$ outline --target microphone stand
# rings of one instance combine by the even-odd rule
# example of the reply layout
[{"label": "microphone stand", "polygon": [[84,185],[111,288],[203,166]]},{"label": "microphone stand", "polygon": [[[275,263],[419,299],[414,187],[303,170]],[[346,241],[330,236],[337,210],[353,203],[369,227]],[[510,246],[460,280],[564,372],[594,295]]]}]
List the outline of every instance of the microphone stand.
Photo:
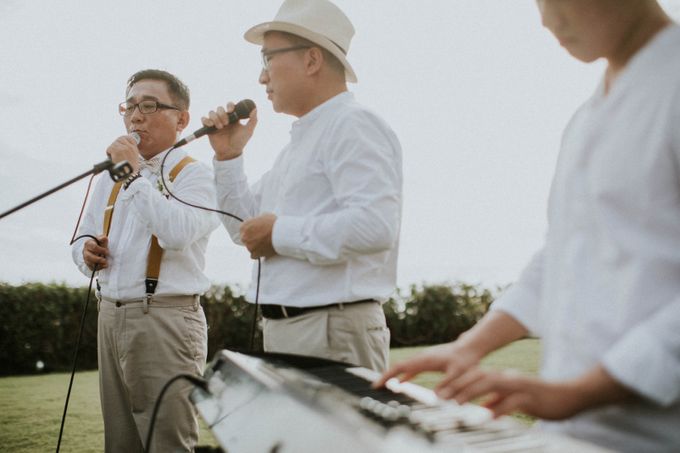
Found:
[{"label": "microphone stand", "polygon": [[126,160],[114,165],[114,164],[110,159],[97,164],[95,164],[92,169],[65,182],[29,200],[7,211],[0,214],[0,219],[1,219],[19,210],[36,202],[41,199],[66,187],[90,175],[95,175],[105,170],[108,170],[113,180],[118,181],[124,179],[132,173],[132,167]]}]

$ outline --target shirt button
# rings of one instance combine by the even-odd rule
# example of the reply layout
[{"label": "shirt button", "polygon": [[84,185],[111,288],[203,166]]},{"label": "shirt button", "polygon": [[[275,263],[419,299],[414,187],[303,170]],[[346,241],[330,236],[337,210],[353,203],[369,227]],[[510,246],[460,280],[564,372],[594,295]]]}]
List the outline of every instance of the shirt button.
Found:
[{"label": "shirt button", "polygon": [[119,301],[115,303],[116,307],[120,307],[122,306],[121,301],[120,303]]}]

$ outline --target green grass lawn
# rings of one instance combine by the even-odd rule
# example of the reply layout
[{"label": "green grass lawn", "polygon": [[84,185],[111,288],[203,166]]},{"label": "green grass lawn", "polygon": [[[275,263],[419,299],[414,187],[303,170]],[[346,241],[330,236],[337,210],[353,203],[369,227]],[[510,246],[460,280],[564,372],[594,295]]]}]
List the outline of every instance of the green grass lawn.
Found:
[{"label": "green grass lawn", "polygon": [[[31,453],[55,450],[57,442],[64,400],[68,386],[69,374],[51,374],[37,376],[0,378],[0,450],[18,453]],[[97,371],[76,373],[61,446],[61,452],[76,453],[103,452],[103,427],[100,413]],[[486,358],[482,364],[495,369],[511,368],[530,374],[537,373],[540,352],[540,341],[528,339],[516,342]],[[423,348],[405,348],[391,350],[391,363],[408,358]],[[413,381],[431,389],[438,380],[435,373],[424,373]],[[200,445],[217,445],[210,431],[202,424]]]}]

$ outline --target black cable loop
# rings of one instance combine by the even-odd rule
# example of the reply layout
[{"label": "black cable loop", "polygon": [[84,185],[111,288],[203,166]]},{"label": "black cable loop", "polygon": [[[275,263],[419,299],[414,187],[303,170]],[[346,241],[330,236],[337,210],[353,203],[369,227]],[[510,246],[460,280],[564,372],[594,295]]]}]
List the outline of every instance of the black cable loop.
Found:
[{"label": "black cable loop", "polygon": [[[242,218],[230,213],[216,209],[197,205],[184,201],[171,192],[164,178],[163,170],[167,159],[171,152],[177,149],[179,149],[174,146],[168,150],[161,161],[160,170],[160,176],[163,187],[170,197],[185,205],[210,212],[214,212],[220,214],[230,217],[240,222],[245,222]],[[259,305],[259,293],[260,287],[261,267],[262,263],[260,258],[257,258],[257,265],[256,296],[255,298],[253,319],[251,327],[251,331],[250,350],[253,351],[254,349],[255,330],[257,322],[257,316]]]},{"label": "black cable loop", "polygon": [[73,232],[71,240],[69,244],[70,246],[76,241],[81,237],[76,238],[77,231],[79,227],[86,204],[90,192],[91,186],[95,176],[94,173],[89,180],[86,192],[81,208],[75,228]]},{"label": "black cable loop", "polygon": [[[81,341],[84,329],[85,322],[91,294],[93,281],[98,268],[99,267],[95,264],[90,278],[85,306],[81,317],[79,333],[75,350],[72,369],[70,377],[68,389],[63,411],[57,445],[56,449],[56,453],[59,453],[65,422],[69,402],[77,364]],[[74,239],[73,243],[80,238],[85,237],[91,237],[99,243],[99,241],[91,235],[83,235],[78,238]]]},{"label": "black cable loop", "polygon": [[173,198],[179,202],[188,206],[207,211],[212,212],[218,213],[232,218],[240,222],[245,222],[242,218],[230,213],[216,209],[197,205],[182,200],[172,193],[166,183],[163,172],[164,165],[166,160],[170,153],[179,148],[173,147],[169,149],[161,161],[160,170],[160,176],[163,187],[169,196]]},{"label": "black cable loop", "polygon": [[[93,281],[98,268],[98,264],[95,264],[90,278],[85,306],[81,318],[79,332],[75,349],[72,369],[69,382],[66,399],[65,398],[64,408],[61,420],[56,453],[59,453],[70,398],[75,372],[77,367],[77,363],[85,322],[91,294]],[[89,181],[86,194],[74,231],[72,238],[69,245],[73,245],[77,241],[84,238],[91,238],[99,245],[101,245],[100,241],[93,235],[85,234],[75,237],[78,230],[84,209],[89,193],[94,176]]]},{"label": "black cable loop", "polygon": [[[59,453],[73,383],[84,327],[95,275],[99,266],[95,264],[89,281],[88,292],[81,320],[71,373],[61,423],[56,451]],[[207,383],[201,378],[186,374],[182,374],[174,377],[165,384],[155,404],[147,437],[146,452],[149,453],[155,420],[160,403],[168,387],[176,380],[183,378],[207,390]],[[163,173],[164,164],[170,152],[178,148],[172,146],[161,160],[160,172],[161,182],[168,195],[181,203],[191,207],[228,216],[238,221],[243,222],[241,218],[233,214],[220,210],[197,205],[184,201],[171,192],[165,180]],[[250,351],[254,348],[255,331],[259,304],[259,296],[261,269],[261,261],[258,257],[258,265],[256,289],[255,307],[251,329]],[[69,246],[81,239],[90,238],[101,246],[99,239],[92,234],[83,234],[75,237],[80,223],[93,179],[92,177],[88,184],[87,192]]]},{"label": "black cable loop", "polygon": [[168,380],[161,390],[155,402],[150,420],[148,433],[144,449],[145,453],[149,453],[151,450],[151,441],[152,441],[155,424],[161,401],[171,384],[180,379],[184,379],[201,388],[208,392],[208,385],[207,381],[199,377],[189,374],[182,373],[175,376]]}]

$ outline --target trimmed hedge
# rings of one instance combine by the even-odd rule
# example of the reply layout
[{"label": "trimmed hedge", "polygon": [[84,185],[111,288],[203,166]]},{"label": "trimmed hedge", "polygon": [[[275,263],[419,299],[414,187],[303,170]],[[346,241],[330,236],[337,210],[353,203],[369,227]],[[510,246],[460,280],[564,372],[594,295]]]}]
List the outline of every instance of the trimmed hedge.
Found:
[{"label": "trimmed hedge", "polygon": [[[48,285],[37,283],[30,283],[20,286],[0,285],[0,374],[21,374],[41,371],[35,367],[39,361],[43,363],[46,371],[70,369],[88,288],[71,288],[64,285]],[[96,338],[96,300],[91,300],[84,329],[79,358],[80,369],[92,369],[97,367]]]},{"label": "trimmed hedge", "polygon": [[[73,288],[60,284],[31,283],[15,286],[0,283],[0,375],[21,374],[49,371],[70,371],[88,288]],[[489,290],[466,284],[456,285],[412,286],[406,295],[399,294],[384,305],[388,326],[391,330],[392,346],[407,346],[442,343],[453,339],[474,325],[487,310],[495,295]],[[253,306],[245,301],[244,296],[237,294],[228,286],[215,286],[201,299],[208,323],[208,359],[221,349],[250,349]],[[96,299],[91,295],[78,360],[78,370],[97,369],[96,343],[97,317]],[[259,327],[255,336],[255,348],[261,350],[262,340]]]},{"label": "trimmed hedge", "polygon": [[462,333],[470,328],[486,313],[494,298],[492,291],[488,289],[482,289],[468,284],[460,283],[456,285],[411,286],[409,294],[404,296],[398,293],[398,297],[387,302],[384,306],[387,323],[391,333],[391,347],[397,347],[438,344],[454,340]]}]

